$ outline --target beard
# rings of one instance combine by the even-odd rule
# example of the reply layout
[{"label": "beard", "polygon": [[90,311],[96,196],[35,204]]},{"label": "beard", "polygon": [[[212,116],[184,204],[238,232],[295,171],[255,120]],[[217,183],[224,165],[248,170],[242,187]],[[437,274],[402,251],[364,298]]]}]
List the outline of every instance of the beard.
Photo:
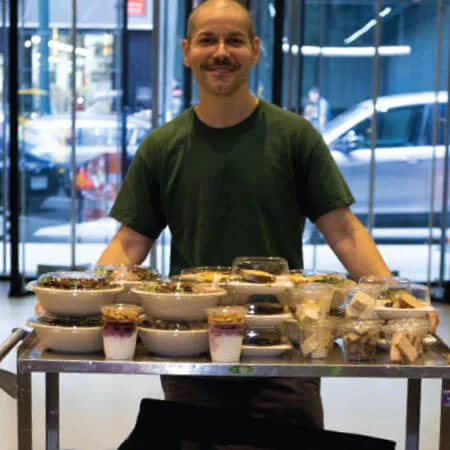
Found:
[{"label": "beard", "polygon": [[244,74],[240,73],[241,65],[226,58],[221,60],[215,60],[204,63],[200,65],[200,76],[196,78],[202,88],[208,92],[218,97],[227,97],[232,95],[240,89],[243,84],[247,83],[248,77],[244,76]]}]

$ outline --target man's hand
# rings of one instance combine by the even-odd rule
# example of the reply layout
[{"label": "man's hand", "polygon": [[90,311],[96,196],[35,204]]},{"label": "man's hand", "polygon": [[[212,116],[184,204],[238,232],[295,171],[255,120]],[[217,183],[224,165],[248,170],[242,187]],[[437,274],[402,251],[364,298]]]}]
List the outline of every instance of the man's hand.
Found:
[{"label": "man's hand", "polygon": [[427,314],[429,322],[430,322],[430,332],[434,334],[440,322],[439,312],[438,314],[438,312],[434,310],[435,311],[431,311]]},{"label": "man's hand", "polygon": [[41,303],[40,302],[36,302],[34,310],[35,310],[35,314],[37,315],[44,311],[44,308],[43,308]]}]

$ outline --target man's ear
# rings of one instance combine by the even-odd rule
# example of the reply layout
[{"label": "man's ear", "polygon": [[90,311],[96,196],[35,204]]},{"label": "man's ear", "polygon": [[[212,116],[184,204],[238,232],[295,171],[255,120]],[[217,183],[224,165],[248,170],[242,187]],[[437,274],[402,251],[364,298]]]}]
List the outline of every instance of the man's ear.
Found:
[{"label": "man's ear", "polygon": [[183,63],[186,67],[190,67],[189,56],[188,57],[189,51],[189,43],[187,39],[183,39],[181,42],[181,46],[183,55]]},{"label": "man's ear", "polygon": [[258,63],[260,55],[260,38],[255,36],[253,39],[251,44],[252,48],[252,54],[253,52],[252,59],[252,65],[256,65]]}]

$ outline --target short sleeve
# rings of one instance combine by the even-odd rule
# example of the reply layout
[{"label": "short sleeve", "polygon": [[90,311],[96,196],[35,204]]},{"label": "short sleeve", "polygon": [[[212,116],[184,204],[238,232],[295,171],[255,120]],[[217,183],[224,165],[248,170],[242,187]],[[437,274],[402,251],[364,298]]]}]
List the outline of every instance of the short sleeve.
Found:
[{"label": "short sleeve", "polygon": [[[166,225],[166,220],[161,203],[161,194],[160,181],[158,173],[157,149],[149,147],[148,139],[145,139],[132,161],[125,176],[116,199],[109,215],[126,226],[143,235],[153,239],[157,238]],[[147,153],[145,159],[141,156],[144,151]]]},{"label": "short sleeve", "polygon": [[325,214],[337,208],[352,205],[355,201],[349,187],[336,164],[329,149],[318,132],[311,130],[310,139],[313,139],[313,145],[309,146],[297,163],[296,171],[297,189],[301,206],[307,217],[313,222]]}]

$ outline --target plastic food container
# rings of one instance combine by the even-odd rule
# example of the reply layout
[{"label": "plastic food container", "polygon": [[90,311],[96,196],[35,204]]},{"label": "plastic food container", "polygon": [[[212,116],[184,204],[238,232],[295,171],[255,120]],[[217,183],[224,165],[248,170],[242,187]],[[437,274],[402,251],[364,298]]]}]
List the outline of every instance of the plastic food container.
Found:
[{"label": "plastic food container", "polygon": [[374,291],[359,286],[349,291],[344,303],[345,317],[351,319],[361,319],[365,320],[374,318],[375,314],[376,303],[375,302]]},{"label": "plastic food container", "polygon": [[382,335],[386,342],[386,347],[389,349],[391,362],[405,362],[410,363],[415,361],[423,352],[423,340],[430,330],[430,325],[427,319],[401,319],[389,321],[382,329]]},{"label": "plastic food container", "polygon": [[238,257],[233,261],[231,278],[228,281],[228,288],[233,300],[233,304],[240,305],[246,304],[251,296],[256,295],[271,295],[277,298],[278,302],[288,306],[293,283],[288,276],[288,263],[284,258],[274,257]]},{"label": "plastic food container", "polygon": [[339,326],[339,331],[344,345],[345,359],[352,362],[367,361],[375,359],[377,348],[377,344],[382,326],[384,322],[377,320],[353,320],[349,319]]},{"label": "plastic food container", "polygon": [[287,338],[294,346],[298,346],[300,340],[300,336],[299,323],[297,319],[293,317],[292,317],[282,322],[281,326],[283,331],[282,330],[283,335],[287,337]]},{"label": "plastic food container", "polygon": [[228,295],[224,296],[220,301],[220,305],[231,305],[233,301],[231,291],[228,286],[228,281],[231,275],[232,266],[197,266],[183,269],[177,278],[181,281],[190,281],[204,283],[227,290]]},{"label": "plastic food container", "polygon": [[223,306],[221,307],[207,308],[208,330],[210,354],[212,361],[217,362],[236,362],[240,360],[242,349],[244,333],[244,319],[247,311],[245,307],[233,306]]},{"label": "plastic food container", "polygon": [[299,324],[299,345],[303,355],[305,358],[318,359],[323,359],[327,357],[329,352],[333,345],[334,339],[333,333],[330,329],[330,322],[326,321],[320,323]]},{"label": "plastic food container", "polygon": [[297,316],[300,321],[316,321],[328,315],[331,305],[331,301],[334,294],[335,288],[331,285],[319,283],[306,283],[308,284],[297,285],[293,288],[290,308]]},{"label": "plastic food container", "polygon": [[103,345],[106,358],[116,360],[128,360],[133,359],[136,347],[137,333],[137,327],[140,321],[140,317],[143,311],[140,306],[128,304],[111,304],[102,307],[103,329]]},{"label": "plastic food container", "polygon": [[198,266],[184,269],[181,271],[180,276],[181,279],[187,281],[193,281],[209,283],[213,284],[220,285],[225,282],[230,278],[232,269],[231,266]]},{"label": "plastic food container", "polygon": [[244,334],[244,345],[269,346],[278,345],[282,343],[282,339],[283,335],[281,327],[277,326],[272,326],[268,326],[252,327],[246,327]]}]

